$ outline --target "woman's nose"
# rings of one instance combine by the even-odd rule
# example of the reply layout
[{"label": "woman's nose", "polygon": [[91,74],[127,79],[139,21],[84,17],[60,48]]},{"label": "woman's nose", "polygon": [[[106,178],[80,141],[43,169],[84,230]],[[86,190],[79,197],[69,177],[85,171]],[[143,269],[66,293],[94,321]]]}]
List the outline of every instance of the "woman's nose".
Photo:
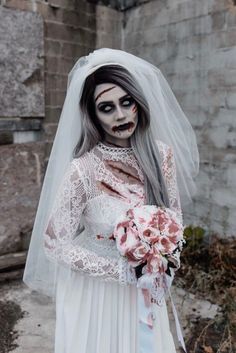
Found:
[{"label": "woman's nose", "polygon": [[125,117],[125,115],[121,107],[119,106],[117,106],[117,119],[120,120],[124,119]]}]

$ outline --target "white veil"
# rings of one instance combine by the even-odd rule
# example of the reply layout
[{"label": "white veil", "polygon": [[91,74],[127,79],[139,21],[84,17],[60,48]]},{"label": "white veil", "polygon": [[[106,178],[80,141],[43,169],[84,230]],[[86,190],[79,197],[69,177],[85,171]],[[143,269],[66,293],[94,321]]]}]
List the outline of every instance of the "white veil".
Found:
[{"label": "white veil", "polygon": [[68,76],[68,82],[67,93],[45,175],[32,234],[23,280],[29,287],[50,296],[54,297],[57,277],[57,264],[48,260],[44,252],[43,243],[43,236],[56,194],[67,168],[73,158],[72,154],[81,134],[82,124],[81,113],[79,103],[84,82],[87,76],[101,66],[111,64],[121,65],[133,76],[140,86],[149,105],[151,120],[151,128],[154,138],[162,141],[172,147],[174,153],[177,170],[177,181],[182,205],[189,202],[195,190],[194,178],[198,172],[199,160],[195,134],[192,128],[160,70],[146,61],[124,51],[105,48],[96,50],[87,56],[79,59]]}]

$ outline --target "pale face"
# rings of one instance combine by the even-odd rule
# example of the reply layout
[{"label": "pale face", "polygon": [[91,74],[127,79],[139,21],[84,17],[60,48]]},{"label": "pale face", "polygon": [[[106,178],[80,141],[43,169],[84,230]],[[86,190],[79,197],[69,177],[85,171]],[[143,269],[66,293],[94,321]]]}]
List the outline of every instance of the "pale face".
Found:
[{"label": "pale face", "polygon": [[96,111],[96,115],[105,133],[105,141],[124,147],[130,146],[129,139],[134,132],[136,128],[138,121],[138,112],[137,105],[133,98],[129,94],[116,84],[106,83],[97,85],[94,94],[95,105]]}]

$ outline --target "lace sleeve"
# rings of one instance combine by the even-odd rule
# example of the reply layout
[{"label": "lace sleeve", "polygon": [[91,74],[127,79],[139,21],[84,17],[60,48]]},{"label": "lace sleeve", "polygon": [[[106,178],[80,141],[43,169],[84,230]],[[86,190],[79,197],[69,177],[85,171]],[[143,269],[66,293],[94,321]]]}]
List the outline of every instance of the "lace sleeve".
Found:
[{"label": "lace sleeve", "polygon": [[[162,169],[167,189],[170,204],[170,208],[176,212],[182,223],[183,221],[182,213],[179,194],[177,183],[176,169],[175,161],[172,149],[167,145],[158,140],[158,145],[160,152],[162,160]],[[171,288],[170,287],[174,278],[175,272],[180,266],[180,255],[181,253],[179,248],[175,253],[171,255],[169,259],[175,266],[175,268],[169,268],[169,276],[167,273],[165,277],[166,278],[167,288]]]},{"label": "lace sleeve", "polygon": [[79,271],[89,275],[98,277],[106,281],[118,281],[122,284],[133,283],[134,279],[133,274],[129,272],[129,268],[123,256],[118,260],[108,257],[99,256],[94,252],[73,244],[73,240],[75,237],[81,221],[81,217],[86,205],[87,199],[83,181],[83,177],[76,162],[72,161],[67,171],[59,188],[44,234],[44,249],[46,254],[49,259],[71,267],[72,270]]},{"label": "lace sleeve", "polygon": [[182,220],[182,213],[179,194],[177,182],[176,169],[175,161],[172,149],[170,147],[163,143],[159,142],[158,144],[160,151],[160,152],[162,159],[162,169],[166,184],[168,194],[170,203],[170,208],[174,210],[177,213],[181,220]]}]

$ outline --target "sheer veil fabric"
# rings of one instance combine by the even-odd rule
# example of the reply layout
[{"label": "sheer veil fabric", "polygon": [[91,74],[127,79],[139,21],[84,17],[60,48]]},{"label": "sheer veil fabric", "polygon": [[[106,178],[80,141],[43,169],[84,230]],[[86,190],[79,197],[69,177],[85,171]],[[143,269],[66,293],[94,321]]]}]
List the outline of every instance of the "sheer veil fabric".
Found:
[{"label": "sheer veil fabric", "polygon": [[78,60],[69,74],[67,92],[58,127],[48,163],[39,202],[32,234],[23,280],[31,288],[54,298],[55,294],[59,264],[48,259],[45,254],[43,242],[43,236],[50,215],[52,211],[57,192],[65,174],[73,158],[72,154],[83,128],[79,102],[86,77],[103,65],[114,64],[120,65],[127,69],[140,86],[150,108],[151,124],[150,128],[155,139],[162,141],[171,147],[175,158],[178,187],[182,206],[189,202],[196,189],[194,179],[198,172],[199,160],[195,134],[189,122],[176,99],[166,80],[159,69],[146,61],[126,52],[118,50],[105,48],[97,50]]}]

